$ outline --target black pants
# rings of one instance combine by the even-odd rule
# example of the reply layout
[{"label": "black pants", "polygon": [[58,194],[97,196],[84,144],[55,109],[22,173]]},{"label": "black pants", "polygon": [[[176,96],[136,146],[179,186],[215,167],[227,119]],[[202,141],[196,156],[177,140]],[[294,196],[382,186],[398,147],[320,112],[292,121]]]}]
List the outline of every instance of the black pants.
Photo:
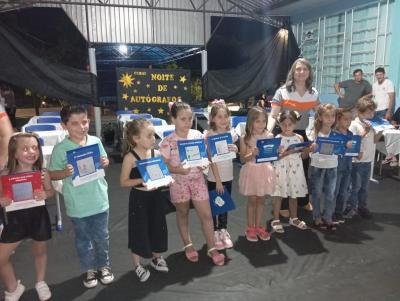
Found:
[{"label": "black pants", "polygon": [[[223,229],[227,229],[228,212],[214,216],[213,217],[214,231],[220,230]],[[229,194],[231,194],[232,182],[233,181],[229,181],[225,182],[222,182],[224,188],[228,190]],[[217,189],[216,188],[216,182],[212,182],[208,181],[208,189],[209,191]]]}]

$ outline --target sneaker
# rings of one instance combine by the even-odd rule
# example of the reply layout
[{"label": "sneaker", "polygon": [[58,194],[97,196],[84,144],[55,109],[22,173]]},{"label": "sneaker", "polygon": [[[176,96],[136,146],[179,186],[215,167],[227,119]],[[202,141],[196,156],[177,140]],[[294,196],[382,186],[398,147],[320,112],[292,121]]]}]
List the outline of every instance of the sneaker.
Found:
[{"label": "sneaker", "polygon": [[352,219],[353,217],[357,215],[357,210],[353,208],[346,208],[343,214],[344,218],[348,219]]},{"label": "sneaker", "polygon": [[226,229],[221,229],[220,232],[220,237],[222,242],[224,246],[224,248],[228,248],[228,249],[233,247],[233,244],[230,235]]},{"label": "sneaker", "polygon": [[145,282],[150,276],[150,271],[145,268],[141,265],[139,264],[135,269],[136,274],[140,282]]},{"label": "sneaker", "polygon": [[372,215],[368,208],[364,207],[366,208],[358,208],[358,213],[362,218],[367,219],[371,219],[372,217]]},{"label": "sneaker", "polygon": [[97,286],[98,282],[97,275],[97,271],[91,269],[87,271],[85,275],[84,273],[84,278],[83,283],[86,288],[93,288]]},{"label": "sneaker", "polygon": [[102,268],[98,271],[99,277],[100,282],[104,285],[107,285],[113,282],[114,278],[114,276],[112,272],[110,267],[107,266]]},{"label": "sneaker", "polygon": [[21,284],[20,280],[17,281],[17,286],[15,290],[13,292],[9,292],[5,291],[4,294],[5,296],[4,301],[18,301],[21,296],[25,290],[25,286]]},{"label": "sneaker", "polygon": [[216,230],[215,232],[214,230],[214,245],[217,250],[223,250],[225,248],[224,245],[224,244],[221,239],[221,235],[220,230]]},{"label": "sneaker", "polygon": [[335,213],[332,218],[332,222],[335,224],[343,224],[345,222],[344,219],[343,214],[339,213]]},{"label": "sneaker", "polygon": [[41,281],[37,283],[36,282],[35,288],[36,290],[40,301],[45,301],[50,299],[52,295],[50,290],[46,282],[45,281]]},{"label": "sneaker", "polygon": [[259,239],[263,240],[264,241],[270,240],[270,235],[265,228],[261,227],[257,227],[259,228],[256,228],[256,233]]},{"label": "sneaker", "polygon": [[152,258],[150,265],[156,270],[162,272],[168,272],[169,270],[169,269],[165,260],[161,255],[160,257]]},{"label": "sneaker", "polygon": [[255,228],[248,227],[245,233],[246,239],[251,242],[257,242],[258,240],[257,233]]}]

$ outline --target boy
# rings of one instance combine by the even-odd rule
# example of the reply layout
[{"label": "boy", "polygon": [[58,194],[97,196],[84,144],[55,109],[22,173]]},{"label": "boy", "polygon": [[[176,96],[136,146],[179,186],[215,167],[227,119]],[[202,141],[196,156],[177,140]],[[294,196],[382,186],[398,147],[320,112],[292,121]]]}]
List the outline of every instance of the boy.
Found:
[{"label": "boy", "polygon": [[101,158],[101,164],[104,169],[110,164],[107,155],[99,138],[88,135],[89,125],[89,121],[86,110],[83,106],[77,105],[63,107],[60,113],[62,127],[68,131],[68,136],[54,147],[51,158],[49,167],[50,175],[52,180],[63,180],[63,193],[67,215],[70,217],[75,231],[75,244],[80,261],[80,265],[81,271],[85,273],[83,276],[83,283],[86,288],[94,288],[98,283],[98,279],[103,284],[108,284],[112,282],[114,277],[109,266],[109,244],[108,223],[109,207],[107,185],[106,179],[102,178],[74,187],[72,184],[71,176],[73,173],[73,166],[67,163],[66,152],[84,146],[98,144]]},{"label": "boy", "polygon": [[349,130],[355,135],[359,135],[362,137],[361,144],[360,153],[358,157],[353,158],[352,169],[352,186],[350,198],[344,213],[345,217],[351,218],[358,213],[361,217],[368,219],[373,217],[367,207],[368,188],[371,172],[371,163],[375,155],[375,149],[374,144],[379,140],[382,135],[382,132],[376,133],[370,124],[368,120],[373,118],[376,110],[376,105],[372,100],[367,97],[363,97],[358,100],[356,107],[358,116],[351,123]]}]

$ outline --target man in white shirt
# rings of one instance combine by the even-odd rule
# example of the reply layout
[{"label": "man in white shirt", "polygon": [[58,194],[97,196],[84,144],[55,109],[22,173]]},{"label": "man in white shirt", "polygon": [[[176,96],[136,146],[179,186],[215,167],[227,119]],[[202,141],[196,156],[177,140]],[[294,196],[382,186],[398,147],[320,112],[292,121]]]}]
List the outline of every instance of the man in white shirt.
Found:
[{"label": "man in white shirt", "polygon": [[375,117],[380,117],[389,120],[391,120],[393,112],[395,101],[395,96],[393,83],[389,79],[385,78],[385,71],[383,67],[380,67],[375,70],[375,76],[377,80],[373,85],[373,89],[372,93],[373,95],[373,99],[377,106],[376,112],[375,113]]}]

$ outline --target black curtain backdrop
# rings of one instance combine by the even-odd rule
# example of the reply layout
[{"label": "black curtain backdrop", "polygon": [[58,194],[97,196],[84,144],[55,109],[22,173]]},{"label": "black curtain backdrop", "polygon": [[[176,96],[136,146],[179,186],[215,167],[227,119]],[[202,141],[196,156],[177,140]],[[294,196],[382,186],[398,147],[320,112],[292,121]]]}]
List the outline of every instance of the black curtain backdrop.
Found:
[{"label": "black curtain backdrop", "polygon": [[208,56],[208,71],[204,77],[206,99],[222,98],[226,100],[242,101],[266,91],[277,88],[279,81],[286,79],[287,73],[291,65],[298,57],[300,53],[298,46],[287,19],[285,27],[288,31],[286,37],[280,33],[278,28],[254,21],[237,18],[224,18],[212,17],[212,27],[215,33],[207,44]]},{"label": "black curtain backdrop", "polygon": [[24,88],[30,88],[33,92],[71,102],[97,104],[97,82],[96,77],[89,72],[76,69],[63,65],[51,63],[44,58],[37,56],[34,51],[20,36],[4,25],[4,23],[0,23],[0,80]]}]

